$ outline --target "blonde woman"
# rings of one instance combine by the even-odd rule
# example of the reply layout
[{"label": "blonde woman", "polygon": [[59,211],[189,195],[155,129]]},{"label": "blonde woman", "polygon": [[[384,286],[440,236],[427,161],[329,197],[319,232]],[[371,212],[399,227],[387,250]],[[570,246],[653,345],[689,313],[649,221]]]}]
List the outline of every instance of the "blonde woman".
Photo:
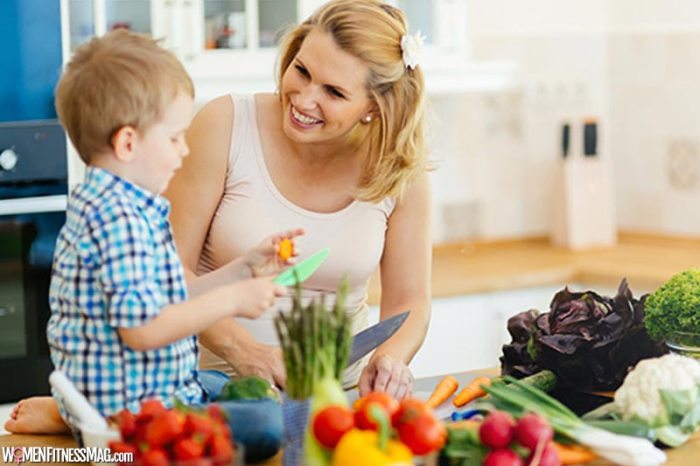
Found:
[{"label": "blonde woman", "polygon": [[[424,85],[420,64],[416,64],[416,36],[409,33],[403,12],[376,0],[339,0],[326,3],[310,18],[290,31],[282,41],[277,93],[220,97],[207,104],[194,119],[186,136],[191,152],[165,192],[172,205],[170,218],[191,294],[203,291],[191,278],[210,273],[209,284],[226,282],[226,265],[275,231],[303,227],[307,234],[296,240],[302,257],[328,245],[332,253],[324,264],[303,286],[307,297],[323,292],[330,299],[341,278],[348,273],[351,287],[347,302],[356,333],[367,326],[366,290],[370,276],[379,266],[381,277],[380,319],[411,309],[411,315],[399,331],[368,358],[346,371],[345,385],[359,384],[362,393],[377,389],[401,398],[411,394],[413,379],[408,364],[423,343],[430,317],[431,241],[429,231],[429,191],[424,133]],[[216,368],[243,375],[258,374],[284,387],[286,376],[271,320],[278,311],[289,308],[289,298],[281,298],[256,321],[225,319],[199,335],[204,346],[200,363],[201,369]],[[4,428],[17,433],[53,433],[67,431],[52,397],[33,397],[19,403]]]},{"label": "blonde woman", "polygon": [[[416,36],[410,34],[402,11],[376,0],[339,0],[329,2],[283,37],[279,62],[278,92],[250,96],[226,95],[210,102],[197,114],[186,137],[192,151],[166,193],[173,205],[171,219],[179,252],[189,277],[215,272],[273,231],[302,226],[307,234],[296,241],[303,257],[327,245],[332,253],[319,271],[303,285],[306,297],[322,293],[330,298],[344,274],[348,273],[351,287],[347,302],[356,333],[367,326],[366,290],[370,277],[379,265],[381,276],[381,320],[410,309],[412,313],[399,332],[378,348],[372,356],[348,369],[344,380],[347,386],[358,384],[362,393],[380,389],[402,399],[411,393],[413,378],[408,365],[425,338],[430,316],[430,289],[431,241],[429,231],[429,187],[426,173],[427,159],[423,128],[424,112],[424,83],[420,65],[416,65]],[[289,297],[281,298],[256,321],[226,319],[202,333],[202,368],[215,368],[244,375],[258,374],[284,387],[285,372],[272,323],[273,316],[289,307]]]}]

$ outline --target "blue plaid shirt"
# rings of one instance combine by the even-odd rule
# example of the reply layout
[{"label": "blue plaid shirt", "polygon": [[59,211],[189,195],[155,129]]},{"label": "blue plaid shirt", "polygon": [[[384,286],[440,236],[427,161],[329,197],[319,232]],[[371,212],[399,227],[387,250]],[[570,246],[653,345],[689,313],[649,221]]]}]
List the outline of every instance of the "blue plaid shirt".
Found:
[{"label": "blue plaid shirt", "polygon": [[[203,390],[196,378],[198,354],[196,337],[192,336],[155,350],[134,351],[121,341],[116,329],[142,326],[157,316],[165,306],[185,300],[187,294],[182,265],[177,254],[168,220],[169,204],[166,199],[96,167],[88,167],[84,183],[73,191],[69,200],[65,223],[58,237],[54,258],[50,291],[51,318],[46,328],[53,364],[63,372],[103,415],[111,415],[124,408],[137,412],[143,399],[158,397],[168,406],[177,398],[187,404],[204,402]],[[62,414],[71,424],[75,421],[66,412],[59,398]]]}]

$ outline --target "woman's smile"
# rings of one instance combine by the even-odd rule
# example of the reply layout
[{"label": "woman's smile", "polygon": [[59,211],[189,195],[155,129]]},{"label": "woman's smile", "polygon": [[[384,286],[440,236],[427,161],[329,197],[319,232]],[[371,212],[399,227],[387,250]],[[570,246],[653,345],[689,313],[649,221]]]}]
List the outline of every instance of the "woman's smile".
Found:
[{"label": "woman's smile", "polygon": [[309,129],[322,124],[324,120],[320,120],[309,116],[301,112],[294,107],[294,105],[290,104],[290,118],[293,124],[300,127],[305,129]]}]

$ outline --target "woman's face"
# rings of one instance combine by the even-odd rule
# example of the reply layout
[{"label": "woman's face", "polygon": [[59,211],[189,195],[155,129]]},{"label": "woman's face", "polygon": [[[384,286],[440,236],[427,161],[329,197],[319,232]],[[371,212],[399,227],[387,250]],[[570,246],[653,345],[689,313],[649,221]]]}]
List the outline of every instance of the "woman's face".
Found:
[{"label": "woman's face", "polygon": [[357,58],[339,48],[330,34],[317,30],[311,31],[305,39],[299,51],[282,77],[281,88],[283,111],[283,129],[286,135],[294,141],[302,143],[330,142],[341,139],[359,122],[369,114],[372,107],[365,85],[369,71],[367,66]]}]

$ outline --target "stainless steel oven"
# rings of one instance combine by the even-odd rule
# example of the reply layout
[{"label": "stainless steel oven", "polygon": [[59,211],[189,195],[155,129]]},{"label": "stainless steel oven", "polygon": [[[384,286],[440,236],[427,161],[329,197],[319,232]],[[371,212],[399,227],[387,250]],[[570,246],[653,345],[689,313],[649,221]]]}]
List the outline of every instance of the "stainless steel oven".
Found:
[{"label": "stainless steel oven", "polygon": [[48,293],[53,253],[58,232],[64,223],[67,198],[67,167],[65,134],[56,121],[39,121],[41,122],[0,123],[0,375],[0,402],[14,401],[26,396],[49,393],[48,377],[51,367],[46,339],[46,325],[49,315]]},{"label": "stainless steel oven", "polygon": [[32,395],[49,393],[48,376],[51,367],[46,339],[46,323],[49,315],[48,294],[52,257],[57,235],[65,220],[67,185],[67,162],[65,134],[57,122],[54,104],[54,91],[62,66],[61,0],[0,0],[0,61],[5,72],[0,73],[0,403]]}]

